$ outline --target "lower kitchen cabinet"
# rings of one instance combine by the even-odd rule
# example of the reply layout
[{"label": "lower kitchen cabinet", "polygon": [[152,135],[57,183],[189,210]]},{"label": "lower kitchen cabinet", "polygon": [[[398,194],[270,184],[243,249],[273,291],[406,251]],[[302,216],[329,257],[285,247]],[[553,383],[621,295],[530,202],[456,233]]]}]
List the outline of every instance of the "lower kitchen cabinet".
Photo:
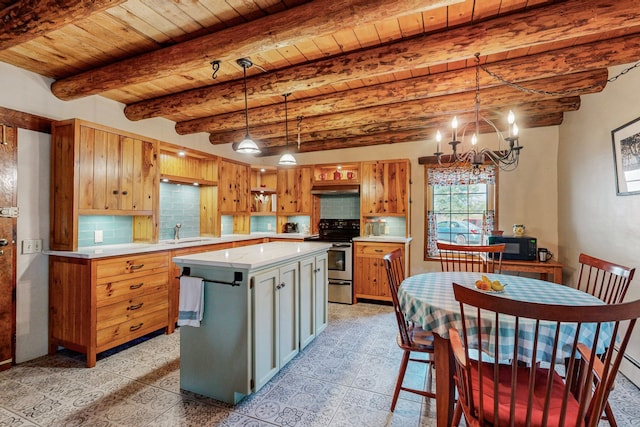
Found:
[{"label": "lower kitchen cabinet", "polygon": [[49,256],[49,353],[54,354],[60,346],[86,354],[86,367],[94,367],[96,362],[96,354],[163,328],[169,332],[169,315],[168,288],[169,256],[167,251],[97,259],[87,259],[58,256]]},{"label": "lower kitchen cabinet", "polygon": [[256,274],[253,278],[254,296],[254,314],[253,318],[255,335],[254,343],[255,367],[254,376],[256,390],[265,384],[287,363],[298,353],[298,287],[298,263],[294,262],[281,267]]},{"label": "lower kitchen cabinet", "polygon": [[405,254],[405,244],[397,243],[359,242],[354,242],[354,281],[355,303],[359,299],[364,299],[386,301],[392,301],[391,297],[388,280],[383,258],[387,254],[399,248],[403,251],[403,264],[406,265]]},{"label": "lower kitchen cabinet", "polygon": [[188,267],[192,276],[206,279],[204,290],[204,314],[200,327],[182,327],[180,334],[180,385],[183,389],[235,405],[246,396],[259,390],[327,325],[327,245],[315,243],[298,243],[272,242],[262,245],[239,247],[221,251],[177,257],[172,260],[183,268]]},{"label": "lower kitchen cabinet", "polygon": [[326,253],[313,257],[306,258],[300,261],[300,283],[299,287],[300,301],[300,308],[299,312],[300,324],[299,338],[300,344],[300,351],[304,348],[321,332],[327,327],[328,321],[328,279],[327,275],[328,261],[327,254]]}]

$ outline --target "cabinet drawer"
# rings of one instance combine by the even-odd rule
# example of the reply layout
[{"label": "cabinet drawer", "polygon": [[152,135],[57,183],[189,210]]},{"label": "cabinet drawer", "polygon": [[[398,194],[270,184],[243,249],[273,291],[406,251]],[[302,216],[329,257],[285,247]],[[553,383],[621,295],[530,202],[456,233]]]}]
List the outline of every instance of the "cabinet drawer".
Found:
[{"label": "cabinet drawer", "polygon": [[122,300],[138,297],[145,295],[166,292],[168,279],[167,273],[162,272],[142,277],[134,277],[119,281],[110,281],[97,285],[96,294],[97,307],[101,307]]},{"label": "cabinet drawer", "polygon": [[135,319],[157,310],[161,309],[168,310],[167,291],[155,294],[145,295],[120,301],[97,309],[97,324],[98,328],[102,328],[126,321],[130,319]]},{"label": "cabinet drawer", "polygon": [[166,327],[168,316],[167,309],[166,308],[151,312],[146,315],[134,318],[124,322],[97,330],[97,353],[103,350],[126,342],[133,339],[154,331],[161,328]]},{"label": "cabinet drawer", "polygon": [[106,278],[123,275],[123,276],[132,275],[139,276],[158,272],[163,270],[166,271],[168,267],[168,257],[167,252],[163,252],[156,254],[151,254],[135,255],[124,257],[120,257],[108,260],[98,261],[96,267],[96,275],[99,284],[106,282]]},{"label": "cabinet drawer", "polygon": [[356,249],[355,251],[357,255],[376,255],[381,257],[389,253],[398,248],[402,248],[404,245],[392,244],[366,244],[362,245],[360,244],[356,244]]}]

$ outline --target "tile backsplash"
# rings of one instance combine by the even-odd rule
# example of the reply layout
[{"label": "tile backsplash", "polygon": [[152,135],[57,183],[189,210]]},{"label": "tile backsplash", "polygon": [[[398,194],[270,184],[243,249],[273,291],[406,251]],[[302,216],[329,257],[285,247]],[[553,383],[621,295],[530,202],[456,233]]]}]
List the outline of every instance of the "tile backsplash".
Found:
[{"label": "tile backsplash", "polygon": [[[177,223],[181,223],[180,238],[200,237],[200,220],[199,216],[200,202],[200,187],[183,184],[160,183],[160,198],[159,239],[164,240],[174,239],[174,228]],[[79,247],[132,243],[132,217],[126,216],[79,216]],[[360,217],[360,197],[356,194],[343,194],[339,195],[322,195],[320,202],[320,208],[321,218],[334,219],[356,219]],[[251,232],[275,232],[282,233],[284,230],[276,230],[276,216],[256,216],[251,218]],[[386,221],[390,236],[404,236],[406,228],[405,217],[379,217]],[[233,217],[225,214],[221,219],[221,234],[233,234]],[[311,227],[309,216],[289,216],[288,221],[298,223],[301,232],[304,225]],[[94,230],[103,230],[103,243],[94,243]]]},{"label": "tile backsplash", "polygon": [[360,216],[360,196],[357,194],[338,194],[336,195],[322,195],[320,198],[320,216],[324,219],[358,219]]},{"label": "tile backsplash", "polygon": [[[79,216],[78,221],[78,246],[81,247],[131,243],[133,239],[132,236],[132,225],[133,227],[132,217],[128,216],[102,215],[97,216],[92,215],[88,216]],[[103,242],[99,243],[94,243],[94,232],[100,229],[103,233]]]},{"label": "tile backsplash", "polygon": [[182,184],[160,183],[160,206],[159,239],[162,240],[174,239],[174,228],[178,223],[181,224],[180,235],[181,238],[200,237],[200,188],[197,186]]}]

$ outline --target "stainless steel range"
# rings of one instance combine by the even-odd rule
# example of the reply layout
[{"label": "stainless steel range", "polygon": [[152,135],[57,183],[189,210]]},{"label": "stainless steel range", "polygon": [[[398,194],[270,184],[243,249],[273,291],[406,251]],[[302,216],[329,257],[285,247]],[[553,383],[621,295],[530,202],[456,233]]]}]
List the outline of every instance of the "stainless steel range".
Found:
[{"label": "stainless steel range", "polygon": [[332,245],[328,252],[328,271],[329,285],[328,298],[330,302],[353,304],[353,246],[352,239],[360,235],[360,223],[359,219],[321,219],[319,222],[319,240],[329,242],[331,242]]}]

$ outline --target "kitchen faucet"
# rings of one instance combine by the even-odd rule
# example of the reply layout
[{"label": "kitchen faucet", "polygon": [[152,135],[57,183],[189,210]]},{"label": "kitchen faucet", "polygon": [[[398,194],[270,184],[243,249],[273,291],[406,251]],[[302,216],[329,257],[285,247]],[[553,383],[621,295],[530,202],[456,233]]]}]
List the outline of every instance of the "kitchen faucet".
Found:
[{"label": "kitchen faucet", "polygon": [[181,224],[179,223],[178,222],[174,228],[174,240],[179,240],[180,236],[180,232]]}]

